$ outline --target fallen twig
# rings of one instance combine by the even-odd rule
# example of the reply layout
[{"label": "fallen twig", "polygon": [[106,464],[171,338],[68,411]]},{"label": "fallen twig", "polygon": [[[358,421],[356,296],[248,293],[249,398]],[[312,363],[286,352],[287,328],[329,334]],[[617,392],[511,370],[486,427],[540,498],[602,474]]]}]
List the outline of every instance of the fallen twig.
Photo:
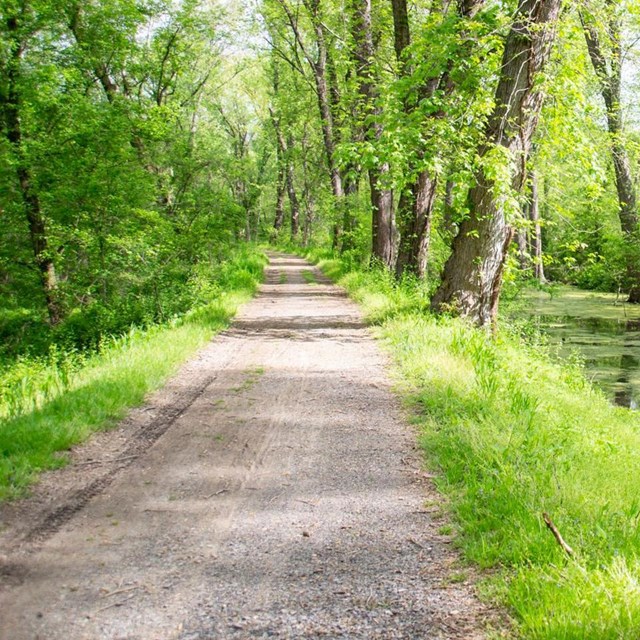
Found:
[{"label": "fallen twig", "polygon": [[223,488],[219,490],[206,496],[205,495],[205,499],[209,499],[215,496],[221,495],[230,491],[226,488]]},{"label": "fallen twig", "polygon": [[552,533],[556,540],[559,545],[563,550],[569,557],[574,558],[575,554],[573,550],[565,541],[557,528],[553,522],[548,514],[545,512],[542,514],[543,518],[546,525]]},{"label": "fallen twig", "polygon": [[118,607],[123,605],[134,597],[134,594],[131,594],[130,596],[122,600],[120,600],[105,606],[101,608],[96,610],[94,613],[95,614],[102,612],[113,607]]},{"label": "fallen twig", "polygon": [[408,540],[411,543],[421,549],[424,549],[425,547],[414,539],[410,537]]},{"label": "fallen twig", "polygon": [[141,588],[140,584],[133,586],[124,588],[120,588],[111,592],[107,593],[102,596],[103,598],[107,598],[118,594],[130,592],[137,589]]}]

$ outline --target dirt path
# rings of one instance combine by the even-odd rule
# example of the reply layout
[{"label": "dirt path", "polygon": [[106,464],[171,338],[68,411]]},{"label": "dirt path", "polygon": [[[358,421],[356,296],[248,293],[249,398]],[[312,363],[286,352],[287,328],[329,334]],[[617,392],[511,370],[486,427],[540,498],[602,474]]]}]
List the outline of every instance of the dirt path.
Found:
[{"label": "dirt path", "polygon": [[412,431],[405,426],[385,375],[384,360],[361,321],[357,308],[337,289],[301,259],[275,255],[259,297],[245,307],[231,328],[212,342],[143,408],[135,411],[119,430],[101,435],[75,453],[76,464],[46,476],[31,499],[2,507],[0,518],[5,527],[0,539],[0,639],[75,639],[352,638],[482,638],[478,629],[486,613],[474,598],[469,585],[456,579],[452,568],[455,558],[424,503],[436,499],[423,477]]}]

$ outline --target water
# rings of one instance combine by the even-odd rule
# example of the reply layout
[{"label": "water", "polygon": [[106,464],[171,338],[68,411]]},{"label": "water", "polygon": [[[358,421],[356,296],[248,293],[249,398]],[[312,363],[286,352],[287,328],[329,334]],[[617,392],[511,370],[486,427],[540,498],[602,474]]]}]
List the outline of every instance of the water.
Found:
[{"label": "water", "polygon": [[561,356],[568,357],[577,352],[584,361],[590,378],[601,387],[615,404],[635,409],[640,406],[640,308],[636,305],[627,305],[613,294],[604,294],[579,290],[569,287],[560,287],[552,296],[543,292],[527,292],[519,315],[525,314],[535,319],[542,331],[548,335],[551,343],[557,345]]}]

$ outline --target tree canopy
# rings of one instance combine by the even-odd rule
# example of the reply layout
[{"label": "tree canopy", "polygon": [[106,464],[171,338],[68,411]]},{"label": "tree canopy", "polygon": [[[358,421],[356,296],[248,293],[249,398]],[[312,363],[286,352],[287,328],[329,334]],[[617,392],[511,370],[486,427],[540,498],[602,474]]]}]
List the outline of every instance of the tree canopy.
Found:
[{"label": "tree canopy", "polygon": [[480,325],[492,323],[505,279],[545,278],[629,294],[630,301],[640,301],[640,260],[637,195],[640,122],[637,105],[640,10],[633,0],[588,0],[564,4],[559,0],[419,0],[259,0],[241,10],[226,1],[110,0],[103,2],[3,0],[0,55],[0,214],[4,223],[0,253],[0,327],[7,353],[19,351],[26,330],[46,343],[54,333],[82,347],[134,323],[156,322],[188,309],[213,286],[211,277],[232,244],[250,241],[327,245],[359,262],[382,265],[398,278],[419,278],[433,295],[432,308],[469,316]]}]

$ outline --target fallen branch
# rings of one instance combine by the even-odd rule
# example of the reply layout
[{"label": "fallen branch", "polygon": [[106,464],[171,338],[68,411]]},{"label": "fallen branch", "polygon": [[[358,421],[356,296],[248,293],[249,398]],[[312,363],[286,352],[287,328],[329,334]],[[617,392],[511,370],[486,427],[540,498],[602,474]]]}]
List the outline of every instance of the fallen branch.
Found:
[{"label": "fallen branch", "polygon": [[574,558],[575,554],[573,550],[565,541],[557,528],[553,522],[548,514],[544,511],[543,518],[545,523],[554,536],[558,544],[569,557]]}]

